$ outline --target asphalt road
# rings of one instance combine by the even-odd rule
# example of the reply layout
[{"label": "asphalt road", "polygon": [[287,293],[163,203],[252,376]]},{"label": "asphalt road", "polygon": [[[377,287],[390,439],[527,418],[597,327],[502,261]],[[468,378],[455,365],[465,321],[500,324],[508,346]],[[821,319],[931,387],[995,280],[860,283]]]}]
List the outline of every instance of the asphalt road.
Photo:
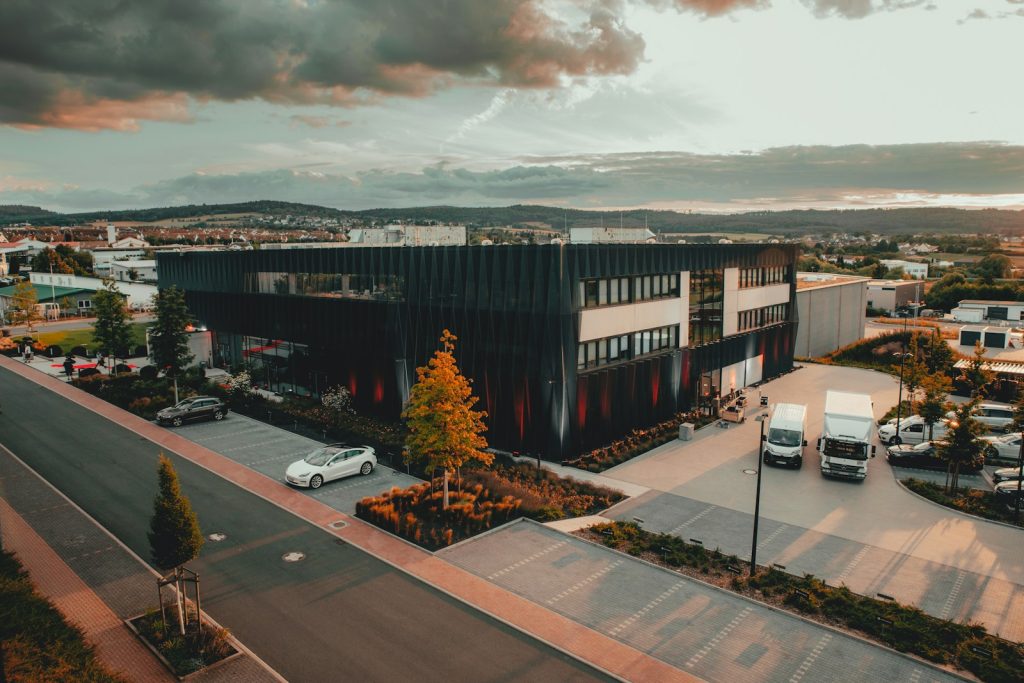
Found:
[{"label": "asphalt road", "polygon": [[[580,681],[607,680],[598,672],[458,602],[187,461],[170,454],[205,534],[220,532],[228,537],[219,544],[208,540],[199,559],[189,565],[201,574],[204,608],[266,662],[290,681],[366,680]],[[67,495],[143,558],[149,555],[146,535],[156,489],[157,445],[7,371],[0,369],[0,442]],[[285,563],[284,555],[302,552],[303,560]]]}]

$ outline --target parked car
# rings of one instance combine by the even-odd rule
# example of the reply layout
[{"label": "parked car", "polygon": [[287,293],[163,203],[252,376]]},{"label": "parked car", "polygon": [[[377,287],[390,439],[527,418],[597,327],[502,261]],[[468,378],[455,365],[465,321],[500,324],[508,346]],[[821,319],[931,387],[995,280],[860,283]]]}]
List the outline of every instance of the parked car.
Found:
[{"label": "parked car", "polygon": [[883,444],[894,445],[903,443],[912,444],[920,443],[928,439],[929,435],[934,439],[944,437],[949,425],[946,420],[941,420],[932,425],[931,433],[922,417],[917,415],[910,415],[902,418],[899,422],[899,431],[897,435],[897,426],[895,418],[878,428],[878,437]]},{"label": "parked car", "polygon": [[[938,451],[939,443],[934,441],[927,441],[913,445],[907,444],[901,444],[893,445],[887,448],[887,461],[894,466],[912,467],[944,471],[948,469],[948,462],[939,456]],[[973,462],[962,464],[960,469],[961,473],[977,473],[984,467],[984,458],[980,458]]]},{"label": "parked car", "polygon": [[1024,468],[1014,467],[1010,467],[1008,468],[1002,468],[995,470],[992,474],[994,483],[997,484],[1007,481],[1015,481],[1024,477]]},{"label": "parked car", "polygon": [[986,444],[985,456],[987,460],[991,461],[997,459],[1015,461],[1018,459],[1020,453],[1022,437],[1020,433],[1013,433],[1009,434],[996,436],[984,436],[980,437]]},{"label": "parked car", "polygon": [[227,416],[230,408],[218,398],[207,396],[198,396],[183,400],[173,406],[160,410],[156,416],[158,424],[164,425],[181,426],[184,422],[210,419],[218,421]]},{"label": "parked car", "polygon": [[1020,490],[1018,481],[1014,480],[1010,481],[1006,481],[996,484],[994,488],[994,494],[997,501],[1004,503],[1009,507],[1014,507],[1018,498],[1021,498],[1021,506],[1024,507],[1024,495]]},{"label": "parked car", "polygon": [[285,475],[286,482],[296,486],[316,489],[326,482],[354,474],[369,475],[378,463],[374,448],[367,446],[349,446],[342,444],[331,444],[314,450],[304,458],[288,466]]},{"label": "parked car", "polygon": [[[1012,427],[1013,419],[1013,407],[1005,404],[991,403],[980,403],[972,410],[972,417],[979,422],[983,424],[991,431],[997,431],[1006,432]],[[950,411],[946,417],[951,419],[955,417],[955,411]]]}]

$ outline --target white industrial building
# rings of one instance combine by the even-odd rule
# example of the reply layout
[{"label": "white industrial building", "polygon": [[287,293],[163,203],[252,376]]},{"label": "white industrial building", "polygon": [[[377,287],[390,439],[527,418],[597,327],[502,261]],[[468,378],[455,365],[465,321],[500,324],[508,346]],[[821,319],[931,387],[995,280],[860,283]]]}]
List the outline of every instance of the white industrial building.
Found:
[{"label": "white industrial building", "polygon": [[796,273],[796,298],[798,323],[794,353],[796,357],[810,358],[819,357],[862,339],[865,333],[868,278],[828,273]]},{"label": "white industrial building", "polygon": [[867,295],[867,307],[884,311],[891,314],[897,309],[907,306],[920,300],[923,293],[921,282],[910,280],[870,280],[866,283]]},{"label": "white industrial building", "polygon": [[958,305],[951,312],[952,317],[957,321],[974,323],[1000,321],[1017,322],[1024,320],[1024,302],[1018,301],[961,300]]},{"label": "white industrial building", "polygon": [[571,243],[578,244],[609,243],[643,243],[655,240],[655,234],[646,228],[636,227],[575,227],[570,229],[569,239]]},{"label": "white industrial building", "polygon": [[908,276],[915,279],[928,279],[929,264],[925,262],[920,262],[892,259],[884,259],[879,262],[888,269],[900,268]]},{"label": "white industrial building", "polygon": [[[31,272],[30,280],[33,285],[64,287],[95,292],[104,288],[104,281],[100,278],[68,274]],[[151,307],[153,303],[153,298],[159,290],[156,285],[137,282],[119,282],[115,284],[119,291],[126,296],[127,305],[134,310]]]},{"label": "white industrial building", "polygon": [[391,224],[382,228],[356,229],[349,231],[349,244],[357,246],[459,246],[467,244],[467,231],[465,225],[407,225]]},{"label": "white industrial building", "polygon": [[157,282],[157,263],[155,259],[140,259],[136,260],[117,261],[110,263],[110,277],[119,282]]}]

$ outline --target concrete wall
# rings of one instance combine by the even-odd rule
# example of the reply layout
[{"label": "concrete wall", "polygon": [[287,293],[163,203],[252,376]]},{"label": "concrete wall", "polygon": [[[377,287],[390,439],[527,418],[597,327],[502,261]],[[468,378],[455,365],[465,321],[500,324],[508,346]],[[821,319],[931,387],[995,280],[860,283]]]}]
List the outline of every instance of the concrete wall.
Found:
[{"label": "concrete wall", "polygon": [[798,357],[818,357],[863,338],[866,319],[866,291],[864,281],[810,288],[797,291],[797,301],[798,323],[794,355]]}]

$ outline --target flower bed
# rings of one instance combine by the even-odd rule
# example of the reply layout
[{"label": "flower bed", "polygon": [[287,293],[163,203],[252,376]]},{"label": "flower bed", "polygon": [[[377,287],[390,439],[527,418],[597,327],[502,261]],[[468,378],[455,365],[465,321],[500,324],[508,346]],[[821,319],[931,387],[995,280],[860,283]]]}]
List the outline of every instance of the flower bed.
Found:
[{"label": "flower bed", "polygon": [[[231,644],[226,630],[214,626],[208,623],[199,631],[194,620],[188,620],[185,636],[180,635],[176,609],[172,605],[166,611],[166,623],[161,616],[159,609],[151,610],[145,614],[128,620],[129,625],[144,642],[157,652],[171,671],[177,676],[182,677],[208,667],[236,654],[237,650]],[[186,606],[194,614],[191,603]]]},{"label": "flower bed", "polygon": [[573,460],[566,461],[562,464],[593,472],[600,472],[623,463],[654,448],[678,438],[679,425],[688,422],[693,423],[697,429],[718,419],[695,412],[677,414],[672,418],[648,428],[632,430],[629,435],[606,446],[595,449]]},{"label": "flower bed", "polygon": [[735,557],[685,542],[677,536],[643,531],[637,524],[611,522],[577,532],[580,536],[627,553],[825,624],[852,631],[900,651],[910,653],[931,661],[964,669],[991,683],[1007,683],[1020,680],[1020,673],[1024,668],[1024,646],[990,635],[982,626],[957,623],[931,616],[914,607],[855,594],[844,586],[831,586],[811,575],[799,577],[774,569],[760,569],[754,577],[745,576],[748,564]]},{"label": "flower bed", "polygon": [[461,480],[449,481],[449,509],[442,510],[443,490],[429,482],[402,489],[395,488],[380,496],[364,498],[356,506],[356,516],[431,550],[445,547],[520,517],[545,521],[592,514],[611,506],[623,498],[620,492],[542,471],[539,480],[535,469],[527,463],[515,463],[499,456],[493,469],[467,470]]},{"label": "flower bed", "polygon": [[946,493],[944,486],[914,478],[900,479],[902,484],[915,493],[941,505],[969,514],[988,519],[1024,527],[1024,523],[1014,520],[1014,512],[1010,510],[1003,504],[996,500],[995,496],[992,492],[966,488],[959,488],[952,494]]}]

